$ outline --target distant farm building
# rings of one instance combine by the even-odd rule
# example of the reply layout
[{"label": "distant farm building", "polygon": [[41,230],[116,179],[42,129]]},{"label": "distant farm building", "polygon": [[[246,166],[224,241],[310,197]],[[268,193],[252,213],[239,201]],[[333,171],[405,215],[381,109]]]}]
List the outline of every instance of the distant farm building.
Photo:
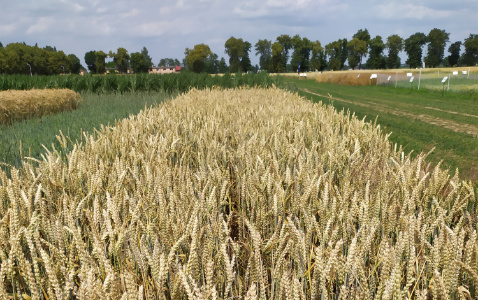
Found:
[{"label": "distant farm building", "polygon": [[[115,68],[105,68],[105,74],[120,74],[120,73],[117,68],[118,67],[113,67]],[[132,69],[130,68],[128,68],[125,74],[132,74],[134,73]]]},{"label": "distant farm building", "polygon": [[180,73],[181,71],[181,66],[177,66],[173,67],[154,67],[150,68],[149,73],[150,74],[165,74],[176,73]]}]

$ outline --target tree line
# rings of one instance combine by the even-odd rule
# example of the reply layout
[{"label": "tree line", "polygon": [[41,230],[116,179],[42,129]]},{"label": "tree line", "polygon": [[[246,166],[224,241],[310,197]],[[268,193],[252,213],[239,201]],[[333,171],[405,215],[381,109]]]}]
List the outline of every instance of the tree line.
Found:
[{"label": "tree line", "polygon": [[[461,66],[473,66],[478,64],[478,35],[472,33],[463,41],[457,41],[450,44],[448,48],[449,55],[445,57],[445,49],[449,41],[449,33],[444,30],[434,28],[427,34],[418,32],[405,39],[396,34],[390,35],[385,40],[379,35],[372,37],[366,28],[357,31],[350,40],[343,38],[329,43],[323,47],[319,40],[312,41],[305,37],[284,35],[278,36],[274,42],[266,39],[260,40],[254,45],[255,55],[259,57],[259,65],[255,68],[251,66],[249,56],[252,45],[240,38],[230,37],[225,44],[225,53],[229,55],[230,72],[240,71],[245,72],[257,69],[275,73],[299,71],[306,71],[341,70],[345,68],[392,69],[401,67],[402,63],[399,55],[403,50],[408,55],[405,64],[410,68],[422,67],[423,63],[428,67],[432,68],[442,66],[446,67]],[[185,52],[185,63],[188,68],[196,72],[205,71],[206,62],[212,54],[210,48],[204,44],[200,44],[191,49],[187,48]],[[427,55],[423,56],[423,49],[426,45]],[[464,52],[460,53],[463,45]],[[387,55],[383,52],[388,49]]]},{"label": "tree line", "polygon": [[[471,34],[463,41],[455,41],[446,49],[450,34],[444,30],[435,28],[427,34],[418,32],[404,39],[395,33],[384,39],[379,35],[372,37],[366,28],[357,31],[350,40],[343,38],[329,43],[324,46],[318,40],[313,41],[299,35],[291,36],[284,34],[277,37],[275,41],[264,39],[259,39],[254,46],[249,42],[241,38],[231,37],[224,43],[224,53],[229,56],[228,66],[225,59],[212,52],[207,44],[199,44],[185,50],[182,65],[191,71],[199,73],[204,72],[208,73],[245,72],[261,70],[274,73],[304,71],[342,70],[346,68],[391,69],[402,67],[402,63],[399,54],[403,51],[408,55],[404,64],[410,68],[422,67],[423,63],[428,67],[474,66],[478,64],[478,34]],[[11,43],[4,47],[0,42],[0,73],[13,74],[30,74],[46,75],[66,73],[79,73],[82,67],[79,58],[73,54],[67,55],[62,51],[57,51],[55,47],[48,46],[41,48],[37,46],[29,46],[24,43]],[[129,53],[125,48],[120,47],[115,52],[111,51],[107,53],[101,50],[88,51],[84,57],[89,72],[103,74],[109,69],[115,72],[125,73],[130,69],[135,73],[145,73],[154,65],[145,46],[140,52]],[[182,64],[178,59],[164,58],[159,61],[158,66],[173,66]],[[252,66],[249,53],[255,49],[255,55],[259,57],[259,65]],[[427,51],[425,57],[423,53],[425,46]],[[106,63],[107,57],[113,60]],[[450,54],[445,57],[445,50]]]},{"label": "tree line", "polygon": [[25,74],[48,75],[72,73],[79,73],[82,67],[79,58],[73,54],[66,55],[63,51],[57,51],[56,47],[46,46],[42,48],[38,47],[38,45],[33,46],[29,46],[24,43],[10,43],[4,47],[0,41],[0,74]]}]

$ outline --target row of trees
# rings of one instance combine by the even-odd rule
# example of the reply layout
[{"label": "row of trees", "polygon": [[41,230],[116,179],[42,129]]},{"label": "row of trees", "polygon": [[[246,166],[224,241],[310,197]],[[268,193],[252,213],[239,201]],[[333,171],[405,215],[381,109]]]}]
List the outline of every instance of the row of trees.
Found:
[{"label": "row of trees", "polygon": [[[116,52],[110,51],[107,55],[104,51],[98,50],[100,51],[93,50],[86,53],[84,59],[90,73],[96,73],[101,74],[105,73],[107,67],[116,69],[120,73],[126,73],[130,67],[135,73],[146,73],[152,66],[152,60],[145,46],[141,52],[135,52],[130,55],[125,48],[119,47]],[[113,62],[106,63],[106,58],[113,58]]]},{"label": "row of trees", "polygon": [[33,46],[29,46],[24,43],[11,43],[4,47],[0,42],[0,74],[26,74],[49,75],[67,73],[79,73],[81,68],[80,58],[73,54],[66,55],[63,51],[57,51],[55,47],[47,46],[43,48],[38,47],[38,45]]},{"label": "row of trees", "polygon": [[[449,32],[435,28],[427,34],[418,32],[405,39],[396,34],[391,35],[385,39],[378,35],[372,38],[367,29],[360,29],[353,36],[351,40],[339,39],[328,44],[323,47],[319,41],[312,41],[304,37],[284,35],[277,36],[275,43],[266,39],[260,40],[254,45],[255,55],[259,57],[260,69],[270,72],[307,71],[330,69],[331,70],[340,70],[345,68],[347,61],[349,69],[362,68],[364,63],[367,68],[374,69],[398,68],[402,65],[399,53],[405,51],[407,55],[406,65],[412,68],[421,67],[424,62],[427,67],[450,66],[475,66],[478,62],[478,35],[471,35],[462,42],[458,41],[451,44],[448,48],[449,55],[445,57],[445,49],[449,39]],[[254,69],[250,62],[249,55],[252,45],[241,38],[230,37],[225,44],[225,52],[229,57],[230,72],[242,71],[246,72]],[[191,49],[187,48],[185,52],[185,63],[188,68],[196,72],[206,72],[207,61],[214,55],[206,44],[200,44]],[[427,55],[423,57],[423,47],[427,45]],[[461,54],[462,44],[466,50]],[[386,55],[383,53],[388,50]]]},{"label": "row of trees", "polygon": [[[464,40],[451,43],[448,48],[449,55],[445,57],[445,49],[449,41],[449,34],[444,30],[434,28],[427,34],[418,32],[405,39],[396,34],[390,35],[385,40],[379,35],[372,38],[367,29],[359,29],[350,41],[345,38],[336,40],[323,47],[318,40],[312,41],[305,37],[284,35],[278,36],[274,42],[266,39],[260,40],[254,45],[255,55],[259,57],[260,70],[277,73],[293,71],[340,70],[346,67],[354,69],[365,67],[373,69],[399,68],[402,64],[399,54],[404,50],[407,55],[406,65],[411,68],[421,67],[423,62],[427,67],[450,66],[473,66],[478,64],[478,34],[472,34]],[[41,48],[20,43],[8,44],[5,48],[0,42],[0,73],[15,74],[19,73],[45,75],[65,73],[79,73],[81,67],[80,60],[73,54],[67,55],[62,51],[57,51],[55,47],[48,46]],[[245,72],[258,70],[259,66],[252,66],[249,54],[253,47],[251,43],[240,38],[230,37],[224,44],[225,54],[229,55],[229,67],[225,59],[212,52],[208,45],[199,44],[185,50],[183,63],[186,68],[195,72],[220,73],[241,71]],[[88,70],[92,73],[105,73],[107,68],[113,68],[121,73],[126,73],[130,67],[135,73],[147,72],[153,65],[146,46],[139,52],[129,54],[126,49],[119,47],[116,52],[92,51],[87,52],[84,57]],[[159,66],[181,65],[178,59],[164,58],[159,61]],[[423,58],[423,50],[426,45],[427,55]],[[113,60],[106,63],[107,57]]]}]

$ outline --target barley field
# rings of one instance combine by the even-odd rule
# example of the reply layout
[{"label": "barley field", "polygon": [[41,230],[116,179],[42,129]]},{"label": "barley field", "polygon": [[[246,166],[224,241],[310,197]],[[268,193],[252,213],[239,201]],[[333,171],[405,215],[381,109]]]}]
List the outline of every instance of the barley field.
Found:
[{"label": "barley field", "polygon": [[14,122],[32,118],[37,118],[42,116],[76,109],[82,101],[81,95],[69,89],[33,89],[31,90],[22,90],[24,91],[14,90],[0,91],[0,125],[8,125]]},{"label": "barley field", "polygon": [[[21,169],[13,169],[10,178],[0,170],[0,298],[49,299],[267,299],[467,299],[478,297],[478,249],[476,197],[471,183],[450,177],[447,170],[427,165],[425,153],[412,158],[390,142],[379,126],[340,112],[320,103],[314,104],[294,94],[276,88],[194,90],[101,130],[73,148],[66,158],[53,149],[47,151],[37,166],[26,159]],[[65,148],[68,140],[60,135],[58,139]]]}]

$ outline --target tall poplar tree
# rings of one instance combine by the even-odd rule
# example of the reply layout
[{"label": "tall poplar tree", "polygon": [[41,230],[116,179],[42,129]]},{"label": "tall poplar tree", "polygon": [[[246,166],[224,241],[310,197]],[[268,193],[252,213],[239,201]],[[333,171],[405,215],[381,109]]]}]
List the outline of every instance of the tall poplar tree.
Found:
[{"label": "tall poplar tree", "polygon": [[433,67],[431,68],[438,67],[442,62],[444,57],[445,49],[446,44],[449,42],[449,34],[444,30],[442,30],[435,28],[430,31],[427,37],[428,46],[427,51],[427,55],[425,58],[425,62],[427,67]]}]

